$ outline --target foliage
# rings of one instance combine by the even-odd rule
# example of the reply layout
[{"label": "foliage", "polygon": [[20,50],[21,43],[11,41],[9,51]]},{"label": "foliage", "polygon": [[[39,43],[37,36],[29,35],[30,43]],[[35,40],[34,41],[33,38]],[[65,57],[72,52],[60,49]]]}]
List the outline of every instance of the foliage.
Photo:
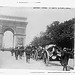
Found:
[{"label": "foliage", "polygon": [[58,46],[63,48],[64,47],[70,48],[74,48],[74,28],[75,22],[75,18],[71,19],[67,21],[65,21],[62,23],[58,22],[60,21],[55,21],[51,24],[47,26],[47,28],[45,32],[41,33],[40,37],[35,37],[32,42],[33,45],[37,46],[41,45],[40,46],[44,47],[49,44],[56,44]]}]

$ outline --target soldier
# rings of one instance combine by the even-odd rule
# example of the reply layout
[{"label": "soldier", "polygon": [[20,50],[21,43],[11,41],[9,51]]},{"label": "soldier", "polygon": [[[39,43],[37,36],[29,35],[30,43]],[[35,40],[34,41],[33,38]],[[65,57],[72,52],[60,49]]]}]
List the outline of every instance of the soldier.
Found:
[{"label": "soldier", "polygon": [[21,60],[22,58],[22,57],[24,54],[24,47],[22,45],[19,49],[19,54]]},{"label": "soldier", "polygon": [[17,61],[18,59],[19,51],[17,46],[15,49],[15,57]]},{"label": "soldier", "polygon": [[38,56],[38,50],[36,48],[35,53],[35,58],[37,62]]},{"label": "soldier", "polygon": [[35,59],[36,55],[35,56],[36,50],[37,48],[33,46],[32,51],[32,58]]},{"label": "soldier", "polygon": [[63,48],[63,51],[61,53],[61,64],[63,67],[63,71],[66,70],[67,72],[67,67],[69,59],[70,54],[71,53],[67,52],[67,48]]},{"label": "soldier", "polygon": [[14,50],[13,48],[11,51],[11,56],[13,56]]},{"label": "soldier", "polygon": [[27,46],[25,50],[26,56],[26,62],[28,62],[29,64],[30,60],[31,51],[31,47],[29,45],[28,48]]}]

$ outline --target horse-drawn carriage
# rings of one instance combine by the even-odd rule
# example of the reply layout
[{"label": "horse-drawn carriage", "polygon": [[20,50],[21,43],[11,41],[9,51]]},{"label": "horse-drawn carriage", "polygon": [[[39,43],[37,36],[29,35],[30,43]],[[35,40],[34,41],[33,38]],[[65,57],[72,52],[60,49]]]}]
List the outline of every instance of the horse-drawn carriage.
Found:
[{"label": "horse-drawn carriage", "polygon": [[49,61],[60,61],[61,56],[61,52],[59,48],[55,45],[49,45],[45,47],[43,54],[43,59],[46,65],[50,64],[49,63]]},{"label": "horse-drawn carriage", "polygon": [[41,46],[38,47],[34,48],[36,47],[32,48],[32,58],[36,60],[41,59],[43,58],[43,54],[42,56],[43,52],[42,54],[43,50]]}]

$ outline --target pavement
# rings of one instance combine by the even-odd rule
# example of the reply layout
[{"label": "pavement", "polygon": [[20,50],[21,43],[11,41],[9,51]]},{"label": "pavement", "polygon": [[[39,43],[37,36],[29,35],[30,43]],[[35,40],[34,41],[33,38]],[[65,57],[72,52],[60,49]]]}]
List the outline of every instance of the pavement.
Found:
[{"label": "pavement", "polygon": [[[29,69],[33,70],[31,69],[36,70],[49,70],[58,71],[62,71],[63,67],[61,66],[59,61],[50,61],[48,66],[45,65],[43,61],[44,60],[39,60],[37,61],[33,59],[30,59],[30,63],[26,63],[26,59],[24,55],[24,57],[22,57],[22,59],[17,60],[16,61],[15,56],[11,56],[11,53],[8,51],[0,51],[0,69]],[[74,62],[75,60],[71,59],[70,58],[68,65],[69,68],[72,69],[73,69],[74,65]]]}]

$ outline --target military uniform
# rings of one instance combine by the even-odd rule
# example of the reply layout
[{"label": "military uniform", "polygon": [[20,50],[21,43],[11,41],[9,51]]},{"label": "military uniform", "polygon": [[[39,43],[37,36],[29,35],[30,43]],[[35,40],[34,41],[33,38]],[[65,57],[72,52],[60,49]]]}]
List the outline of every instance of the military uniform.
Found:
[{"label": "military uniform", "polygon": [[30,61],[31,49],[30,47],[29,47],[25,49],[26,57],[26,62],[29,62]]},{"label": "military uniform", "polygon": [[65,67],[67,71],[67,67],[69,59],[69,51],[68,53],[66,49],[62,51],[61,54],[61,64],[63,67],[63,71],[64,69]]}]

